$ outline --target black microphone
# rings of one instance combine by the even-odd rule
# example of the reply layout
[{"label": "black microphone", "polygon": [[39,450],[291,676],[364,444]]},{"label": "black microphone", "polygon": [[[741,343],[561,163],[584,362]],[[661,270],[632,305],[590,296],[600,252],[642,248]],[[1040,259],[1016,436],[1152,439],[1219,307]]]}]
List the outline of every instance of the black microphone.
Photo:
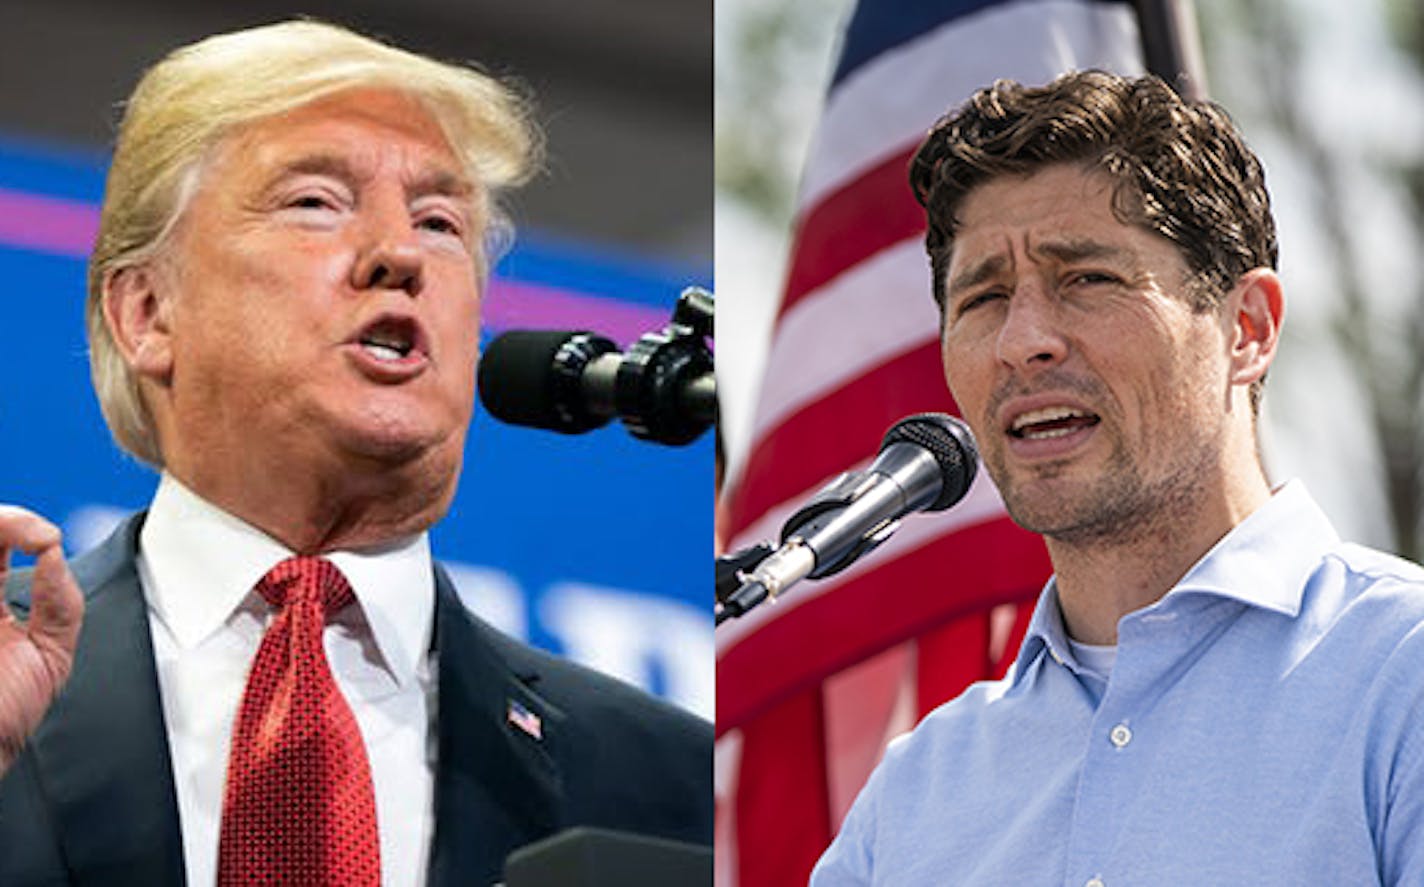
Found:
[{"label": "black microphone", "polygon": [[[496,337],[485,350],[479,365],[478,384],[481,401],[494,417],[506,423],[576,434],[604,426],[614,414],[610,385],[621,355],[613,341],[590,332],[515,330]],[[585,388],[585,375],[592,377]]]},{"label": "black microphone", "polygon": [[516,330],[499,335],[487,347],[479,365],[478,384],[481,402],[494,418],[507,423],[577,435],[601,427],[617,416],[635,437],[678,446],[693,441],[716,420],[717,408],[713,359],[706,341],[712,327],[712,296],[704,291],[689,287],[679,299],[671,324],[664,330],[643,335],[623,354],[610,339],[588,331]]},{"label": "black microphone", "polygon": [[803,578],[821,578],[840,571],[890,537],[908,513],[945,510],[965,496],[976,473],[978,454],[971,432],[962,421],[941,413],[923,413],[900,420],[884,436],[878,455],[865,471],[843,473],[788,519],[783,528],[781,546],[744,575],[741,587],[720,604],[716,622],[739,615]]}]

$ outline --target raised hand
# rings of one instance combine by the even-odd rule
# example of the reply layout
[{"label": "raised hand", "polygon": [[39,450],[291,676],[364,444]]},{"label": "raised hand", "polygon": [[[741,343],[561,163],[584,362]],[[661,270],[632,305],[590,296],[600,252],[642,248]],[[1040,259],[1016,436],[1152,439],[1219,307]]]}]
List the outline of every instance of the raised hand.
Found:
[{"label": "raised hand", "polygon": [[84,606],[83,597],[64,560],[59,529],[44,518],[22,508],[0,505],[0,587],[8,574],[11,548],[36,556],[29,620],[21,622],[0,599],[0,774],[11,765],[69,675],[82,620]]}]

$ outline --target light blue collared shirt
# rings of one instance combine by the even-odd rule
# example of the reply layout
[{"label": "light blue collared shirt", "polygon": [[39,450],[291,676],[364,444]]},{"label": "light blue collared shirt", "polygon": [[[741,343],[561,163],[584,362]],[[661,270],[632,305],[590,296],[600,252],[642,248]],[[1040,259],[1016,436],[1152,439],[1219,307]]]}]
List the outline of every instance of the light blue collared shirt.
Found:
[{"label": "light blue collared shirt", "polygon": [[1130,887],[1169,885],[1424,885],[1424,569],[1340,539],[1300,482],[1291,482],[1226,536],[1162,600],[1120,619],[1115,663],[1106,682],[1079,667],[1066,636],[1053,582],[1042,594],[1015,665],[1005,680],[975,684],[890,747],[812,875],[812,885],[976,885]]}]

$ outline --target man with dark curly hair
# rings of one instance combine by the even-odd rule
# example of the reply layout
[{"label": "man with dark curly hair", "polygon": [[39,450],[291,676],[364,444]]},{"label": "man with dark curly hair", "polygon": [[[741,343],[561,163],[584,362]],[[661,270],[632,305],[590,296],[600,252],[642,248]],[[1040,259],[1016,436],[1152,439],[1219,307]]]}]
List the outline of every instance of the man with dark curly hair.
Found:
[{"label": "man with dark curly hair", "polygon": [[1262,382],[1277,350],[1284,310],[1274,227],[1260,163],[1220,107],[1181,99],[1159,80],[1081,71],[1034,89],[1001,80],[937,123],[911,161],[910,184],[924,208],[946,378],[1013,520],[1044,536],[1055,570],[1039,601],[1020,652],[1005,680],[973,686],[891,746],[811,878],[816,887],[855,884],[1419,884],[1424,874],[1424,570],[1387,555],[1343,543],[1299,480],[1273,487],[1261,463],[1256,425]]}]

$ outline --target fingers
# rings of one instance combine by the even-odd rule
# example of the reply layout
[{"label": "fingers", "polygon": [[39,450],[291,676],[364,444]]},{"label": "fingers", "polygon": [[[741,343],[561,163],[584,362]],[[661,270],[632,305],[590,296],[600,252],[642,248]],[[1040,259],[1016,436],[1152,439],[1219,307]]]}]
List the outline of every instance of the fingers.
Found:
[{"label": "fingers", "polygon": [[[28,554],[36,555],[49,550],[59,551],[62,535],[59,529],[52,523],[29,510],[9,505],[0,505],[0,590],[9,572],[11,550],[17,548]],[[0,594],[0,623],[9,622],[13,619]]]},{"label": "fingers", "polygon": [[28,510],[14,506],[0,505],[0,548],[18,548],[28,554],[36,555],[45,550],[56,547],[61,543],[62,535],[58,527],[42,517]]},{"label": "fingers", "polygon": [[36,558],[31,596],[32,600],[28,626],[32,640],[43,650],[57,650],[65,655],[66,660],[71,659],[76,646],[84,610],[83,595],[65,561],[62,549],[58,544],[43,549]]},{"label": "fingers", "polygon": [[[10,549],[15,548],[35,556],[30,623],[30,632],[33,639],[46,641],[46,647],[72,654],[77,638],[83,612],[83,598],[64,560],[61,531],[52,523],[27,509],[0,504],[0,583],[7,574]],[[7,608],[0,616],[10,617]]]}]

